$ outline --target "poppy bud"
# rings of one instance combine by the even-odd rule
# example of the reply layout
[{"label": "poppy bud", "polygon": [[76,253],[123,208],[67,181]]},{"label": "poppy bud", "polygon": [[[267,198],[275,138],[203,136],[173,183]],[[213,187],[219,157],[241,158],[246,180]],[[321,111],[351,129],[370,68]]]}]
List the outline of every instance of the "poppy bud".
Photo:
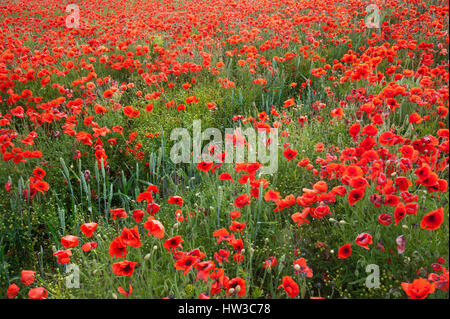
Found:
[{"label": "poppy bud", "polygon": [[157,250],[159,248],[155,245],[153,248],[153,250]]},{"label": "poppy bud", "polygon": [[151,254],[149,253],[144,256],[144,260],[149,260],[151,256]]},{"label": "poppy bud", "polygon": [[238,284],[235,288],[235,290],[238,294],[240,292],[241,288]]},{"label": "poppy bud", "polygon": [[235,291],[235,289],[234,288],[230,288],[228,292],[231,296]]},{"label": "poppy bud", "polygon": [[347,224],[348,224],[345,220],[342,220],[338,222],[342,225]]}]

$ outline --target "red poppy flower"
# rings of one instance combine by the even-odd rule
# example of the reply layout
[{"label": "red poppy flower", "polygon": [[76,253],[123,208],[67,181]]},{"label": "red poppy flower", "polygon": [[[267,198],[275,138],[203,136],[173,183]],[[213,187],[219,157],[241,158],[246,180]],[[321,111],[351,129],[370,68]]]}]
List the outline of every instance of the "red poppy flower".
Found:
[{"label": "red poppy flower", "polygon": [[119,276],[126,276],[130,277],[133,273],[135,268],[138,263],[125,260],[113,264],[112,267],[114,274],[118,275]]},{"label": "red poppy flower", "polygon": [[236,210],[234,210],[230,212],[230,218],[233,219],[239,218],[241,216],[241,212]]},{"label": "red poppy flower", "polygon": [[434,283],[430,283],[427,279],[423,278],[417,278],[419,279],[415,279],[412,283],[404,283],[406,282],[401,283],[402,288],[408,296],[409,298],[414,299],[423,299],[427,298],[428,295],[434,293],[435,289],[435,285]]},{"label": "red poppy flower", "polygon": [[231,181],[233,180],[230,174],[228,173],[223,173],[218,176],[220,180],[231,180]]},{"label": "red poppy flower", "polygon": [[286,158],[289,162],[290,161],[295,158],[298,153],[298,152],[292,149],[288,148],[284,150],[283,154]]},{"label": "red poppy flower", "polygon": [[20,288],[14,283],[12,283],[8,288],[6,293],[8,298],[10,299],[15,298],[20,290]]},{"label": "red poppy flower", "polygon": [[305,258],[300,258],[296,260],[293,263],[294,270],[296,274],[304,274],[309,278],[313,277],[313,273],[312,269],[308,267],[306,262]]},{"label": "red poppy flower", "polygon": [[144,223],[144,228],[149,230],[148,232],[148,236],[153,235],[158,238],[163,238],[164,236],[165,229],[162,223],[154,218],[155,217],[150,216],[147,221],[147,222]]},{"label": "red poppy flower", "polygon": [[276,202],[277,201],[281,198],[280,193],[270,189],[265,193],[264,197],[265,201],[272,201]]},{"label": "red poppy flower", "polygon": [[88,242],[82,245],[82,250],[85,252],[87,252],[91,250],[96,248],[97,247],[97,243],[95,242]]},{"label": "red poppy flower", "polygon": [[216,259],[218,263],[223,263],[223,261],[229,262],[228,259],[230,252],[229,251],[224,249],[220,249],[218,252],[214,253],[214,259]]},{"label": "red poppy flower", "polygon": [[311,209],[312,208],[306,208],[300,213],[301,212],[294,213],[291,217],[295,224],[296,222],[297,226],[299,226],[305,223],[309,223],[311,222],[307,219],[306,218],[308,215]]},{"label": "red poppy flower", "polygon": [[94,231],[96,230],[98,225],[96,224],[98,223],[86,223],[82,225],[81,226],[80,228],[81,230],[84,234],[88,238],[92,236]]},{"label": "red poppy flower", "polygon": [[329,206],[325,205],[321,205],[315,208],[311,208],[310,213],[311,217],[319,219],[321,219],[326,216],[329,215],[333,214],[332,213],[330,210]]},{"label": "red poppy flower", "polygon": [[366,249],[369,250],[369,249],[368,245],[372,244],[372,237],[370,234],[364,233],[362,233],[358,235],[355,241],[356,243],[357,244]]},{"label": "red poppy flower", "polygon": [[29,299],[45,299],[48,297],[48,293],[46,289],[42,287],[35,287],[37,288],[30,289],[28,293]]},{"label": "red poppy flower", "polygon": [[193,256],[186,255],[176,261],[175,266],[176,269],[179,270],[183,270],[183,274],[186,275],[198,262],[199,261],[197,257]]},{"label": "red poppy flower", "polygon": [[27,270],[22,270],[21,275],[21,282],[25,285],[30,285],[34,282],[35,278],[35,271]]},{"label": "red poppy flower", "polygon": [[181,248],[182,248],[181,243],[185,242],[184,241],[181,237],[182,236],[178,235],[169,239],[164,242],[164,247],[170,252],[180,247]]},{"label": "red poppy flower", "polygon": [[72,235],[69,235],[62,237],[61,240],[62,245],[67,249],[68,248],[74,247],[78,245],[79,243],[79,241],[77,237]]},{"label": "red poppy flower", "polygon": [[125,227],[123,229],[120,238],[123,243],[129,246],[134,247],[141,247],[141,243],[137,225],[132,229],[129,229]]},{"label": "red poppy flower", "polygon": [[147,205],[147,213],[151,215],[152,215],[156,214],[159,210],[160,209],[160,205],[159,205],[155,203],[152,203]]},{"label": "red poppy flower", "polygon": [[237,277],[228,281],[226,288],[226,292],[227,296],[230,296],[236,294],[240,297],[241,297],[245,296],[246,292],[246,284],[245,280],[239,277]]},{"label": "red poppy flower", "polygon": [[109,249],[109,254],[111,258],[124,258],[127,254],[127,246],[122,240],[120,237],[115,237],[113,241],[111,243]]},{"label": "red poppy flower", "polygon": [[206,282],[207,282],[208,279],[211,271],[212,270],[214,269],[215,265],[213,261],[204,261],[196,264],[195,268],[198,272],[196,277],[196,281],[199,279],[201,279]]},{"label": "red poppy flower", "polygon": [[378,216],[378,220],[381,224],[386,225],[390,225],[392,222],[392,216],[388,214],[384,213],[383,213]]},{"label": "red poppy flower", "polygon": [[292,298],[294,298],[298,296],[299,292],[299,288],[297,283],[289,276],[284,276],[282,280],[282,284],[277,288],[279,289],[282,287],[288,295]]},{"label": "red poppy flower", "polygon": [[70,249],[66,249],[68,250],[61,250],[54,253],[53,255],[57,257],[57,263],[62,264],[66,264],[70,262],[70,258],[72,255],[72,253]]},{"label": "red poppy flower", "polygon": [[216,230],[213,233],[213,237],[218,237],[217,243],[219,243],[224,240],[229,242],[230,240],[234,239],[234,235],[232,234],[231,236],[227,229],[223,228],[220,229]]},{"label": "red poppy flower", "polygon": [[412,182],[407,178],[402,176],[395,179],[395,184],[400,191],[407,191],[410,186],[412,186]]},{"label": "red poppy flower", "polygon": [[407,212],[405,207],[403,203],[399,203],[399,204],[396,208],[394,212],[394,216],[395,224],[396,225],[405,217]]},{"label": "red poppy flower", "polygon": [[177,205],[181,207],[183,204],[183,199],[179,196],[171,196],[170,198],[169,196],[168,202],[169,204],[173,204]]},{"label": "red poppy flower", "polygon": [[145,212],[143,210],[139,209],[135,209],[132,213],[132,215],[133,219],[137,222],[135,223],[140,223],[143,218],[145,214]]},{"label": "red poppy flower", "polygon": [[270,257],[264,261],[263,266],[263,268],[267,269],[277,265],[277,261],[276,257],[272,256]]},{"label": "red poppy flower", "polygon": [[229,242],[237,252],[241,252],[244,247],[242,238],[238,239],[231,239]]},{"label": "red poppy flower", "polygon": [[151,192],[150,191],[146,191],[139,194],[136,199],[137,202],[147,201],[149,203],[153,202],[153,197]]},{"label": "red poppy flower", "polygon": [[341,246],[338,251],[338,257],[339,259],[343,259],[348,258],[351,254],[351,243],[348,243],[348,244]]},{"label": "red poppy flower", "polygon": [[361,127],[360,123],[356,123],[352,124],[349,128],[349,130],[348,130],[350,135],[354,138],[359,134]]},{"label": "red poppy flower", "polygon": [[123,290],[125,289],[121,287],[123,286],[119,286],[118,291],[118,292],[122,294],[126,297],[128,298],[132,293],[133,292],[133,288],[131,284],[129,284],[129,290],[127,291]]},{"label": "red poppy flower", "polygon": [[113,209],[108,212],[112,213],[112,219],[123,218],[127,218],[128,216],[124,208],[116,208],[118,209]]},{"label": "red poppy flower", "polygon": [[241,235],[246,226],[247,226],[246,223],[242,223],[233,220],[231,223],[231,226],[229,226],[229,229],[234,232],[240,231]]},{"label": "red poppy flower", "polygon": [[235,199],[235,206],[241,208],[245,206],[250,204],[250,199],[247,194],[243,194],[239,196]]},{"label": "red poppy flower", "polygon": [[365,188],[356,188],[358,189],[353,189],[349,192],[348,197],[348,201],[351,206],[353,206],[355,203],[363,198],[365,193]]},{"label": "red poppy flower", "polygon": [[440,208],[429,213],[424,216],[420,224],[421,228],[424,229],[431,230],[435,230],[439,228],[443,222],[444,218],[444,214],[443,207]]},{"label": "red poppy flower", "polygon": [[197,164],[197,169],[198,169],[204,172],[208,172],[212,167],[214,163],[212,162],[208,162],[202,161]]}]

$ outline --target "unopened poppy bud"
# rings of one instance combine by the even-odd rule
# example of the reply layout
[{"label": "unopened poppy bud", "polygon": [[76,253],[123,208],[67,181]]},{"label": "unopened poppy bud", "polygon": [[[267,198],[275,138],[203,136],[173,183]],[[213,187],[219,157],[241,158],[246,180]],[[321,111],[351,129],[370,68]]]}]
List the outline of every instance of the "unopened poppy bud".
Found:
[{"label": "unopened poppy bud", "polygon": [[153,250],[157,250],[158,248],[156,244],[154,247],[153,245]]},{"label": "unopened poppy bud", "polygon": [[113,300],[114,299],[118,299],[118,296],[114,293],[112,293]]},{"label": "unopened poppy bud", "polygon": [[52,248],[53,253],[55,253],[57,251],[56,246],[53,245]]},{"label": "unopened poppy bud", "polygon": [[333,223],[336,222],[338,221],[333,218],[329,218],[329,221]]},{"label": "unopened poppy bud", "polygon": [[330,250],[330,253],[333,254],[334,254],[334,250]]},{"label": "unopened poppy bud", "polygon": [[173,228],[178,228],[179,227],[179,223],[175,223],[173,226]]},{"label": "unopened poppy bud", "polygon": [[244,254],[246,250],[244,249],[242,249],[241,252],[241,254]]},{"label": "unopened poppy bud", "polygon": [[296,264],[295,263],[294,268],[297,272],[298,271],[301,269],[300,265]]},{"label": "unopened poppy bud", "polygon": [[402,228],[407,229],[408,229],[408,226],[406,225],[402,225]]},{"label": "unopened poppy bud", "polygon": [[265,243],[268,243],[269,241],[269,239],[267,238],[265,238]]},{"label": "unopened poppy bud", "polygon": [[240,292],[241,288],[238,284],[235,288],[235,290],[238,294]]},{"label": "unopened poppy bud", "polygon": [[338,222],[342,225],[346,224],[348,223],[344,220],[342,220]]},{"label": "unopened poppy bud", "polygon": [[144,256],[144,260],[149,260],[151,256],[151,254],[149,253]]},{"label": "unopened poppy bud", "polygon": [[228,292],[230,293],[228,294],[234,294],[235,290],[234,288],[230,288]]}]

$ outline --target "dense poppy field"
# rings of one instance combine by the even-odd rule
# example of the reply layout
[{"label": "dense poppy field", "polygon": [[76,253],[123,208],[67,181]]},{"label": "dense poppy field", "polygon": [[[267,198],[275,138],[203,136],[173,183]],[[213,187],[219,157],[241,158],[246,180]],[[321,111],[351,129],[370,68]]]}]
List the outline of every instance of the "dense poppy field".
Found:
[{"label": "dense poppy field", "polygon": [[[449,88],[449,2],[440,0],[379,1],[345,0],[86,0],[78,1],[52,0],[10,1],[0,3],[0,184],[0,290],[3,298],[349,298],[448,298],[449,281],[449,132],[448,128]],[[194,121],[200,121],[203,130],[216,127],[233,147],[253,148],[243,129],[278,132],[277,139],[265,138],[263,147],[275,146],[276,171],[263,174],[264,162],[251,160],[225,162],[226,152],[214,143],[200,142],[215,161],[198,160],[190,148],[187,162],[173,162],[171,154],[175,143],[170,132],[181,127],[192,133]]]}]

